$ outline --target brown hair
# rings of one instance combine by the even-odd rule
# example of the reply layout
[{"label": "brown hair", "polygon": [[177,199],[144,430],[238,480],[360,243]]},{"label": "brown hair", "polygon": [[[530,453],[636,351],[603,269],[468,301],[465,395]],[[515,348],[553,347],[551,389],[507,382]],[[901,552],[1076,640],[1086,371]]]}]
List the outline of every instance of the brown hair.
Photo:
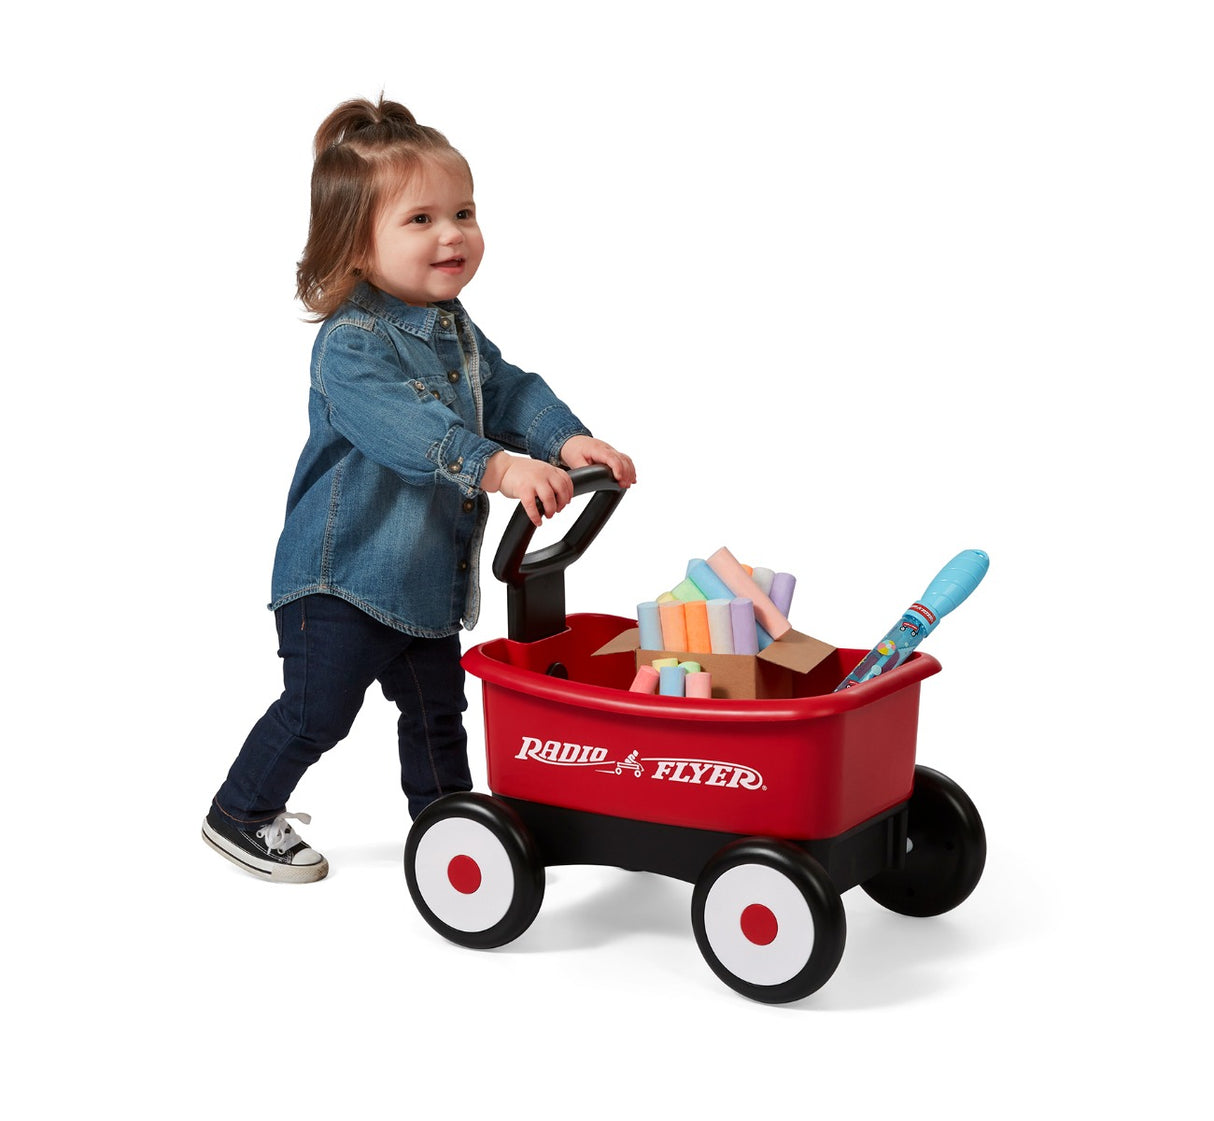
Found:
[{"label": "brown hair", "polygon": [[377,105],[365,99],[347,100],[330,113],[316,133],[311,188],[311,211],[307,243],[297,269],[297,296],[317,320],[325,318],[337,310],[360,280],[361,269],[371,251],[374,227],[381,205],[399,189],[427,158],[452,162],[472,177],[466,161],[438,130],[418,124],[412,113],[400,103],[384,100],[382,93]]}]

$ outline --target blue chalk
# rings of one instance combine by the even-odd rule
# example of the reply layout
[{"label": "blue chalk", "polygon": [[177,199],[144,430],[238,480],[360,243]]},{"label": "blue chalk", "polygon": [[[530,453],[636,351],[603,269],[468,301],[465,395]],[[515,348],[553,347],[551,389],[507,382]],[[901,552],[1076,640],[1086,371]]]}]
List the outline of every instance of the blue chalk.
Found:
[{"label": "blue chalk", "polygon": [[685,687],[686,671],[680,666],[660,666],[659,694],[666,696],[676,696],[681,697],[685,695]]},{"label": "blue chalk", "polygon": [[640,649],[647,650],[664,650],[660,618],[659,606],[655,600],[638,604],[637,609]]},{"label": "blue chalk", "polygon": [[708,600],[719,599],[733,600],[734,594],[716,574],[704,559],[693,559],[688,563],[687,576]]}]

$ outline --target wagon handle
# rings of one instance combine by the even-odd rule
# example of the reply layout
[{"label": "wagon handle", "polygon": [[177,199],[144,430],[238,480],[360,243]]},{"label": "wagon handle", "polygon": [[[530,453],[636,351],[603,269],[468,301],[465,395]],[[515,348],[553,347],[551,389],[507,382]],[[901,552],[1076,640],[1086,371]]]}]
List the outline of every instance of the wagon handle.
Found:
[{"label": "wagon handle", "polygon": [[574,497],[597,491],[564,538],[531,554],[526,553],[536,528],[520,502],[506,527],[492,565],[493,576],[507,584],[508,636],[513,641],[532,642],[558,633],[566,628],[564,570],[583,554],[611,515],[624,493],[608,467],[595,464],[570,471]]}]

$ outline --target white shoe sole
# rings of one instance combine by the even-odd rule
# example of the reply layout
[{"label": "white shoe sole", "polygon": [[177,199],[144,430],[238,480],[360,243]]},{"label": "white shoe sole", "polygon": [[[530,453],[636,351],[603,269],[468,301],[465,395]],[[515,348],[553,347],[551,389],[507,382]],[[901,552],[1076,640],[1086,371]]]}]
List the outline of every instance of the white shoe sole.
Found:
[{"label": "white shoe sole", "polygon": [[205,842],[223,857],[244,870],[262,879],[285,883],[301,883],[314,882],[324,878],[329,870],[327,859],[322,857],[319,862],[305,865],[283,864],[268,861],[259,862],[241,850],[215,831],[204,821],[201,835]]}]

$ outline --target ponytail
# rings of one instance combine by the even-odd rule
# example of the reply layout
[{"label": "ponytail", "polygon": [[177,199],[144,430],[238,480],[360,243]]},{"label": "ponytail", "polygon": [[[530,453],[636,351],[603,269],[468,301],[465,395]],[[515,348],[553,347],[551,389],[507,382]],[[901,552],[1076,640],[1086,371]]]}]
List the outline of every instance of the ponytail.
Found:
[{"label": "ponytail", "polygon": [[388,147],[394,143],[416,141],[429,132],[443,145],[449,147],[445,139],[435,130],[418,125],[414,116],[405,106],[393,101],[385,101],[382,96],[377,105],[366,99],[353,99],[340,104],[322,123],[316,134],[314,142],[314,155],[318,156],[327,149],[348,142],[368,150]]}]

